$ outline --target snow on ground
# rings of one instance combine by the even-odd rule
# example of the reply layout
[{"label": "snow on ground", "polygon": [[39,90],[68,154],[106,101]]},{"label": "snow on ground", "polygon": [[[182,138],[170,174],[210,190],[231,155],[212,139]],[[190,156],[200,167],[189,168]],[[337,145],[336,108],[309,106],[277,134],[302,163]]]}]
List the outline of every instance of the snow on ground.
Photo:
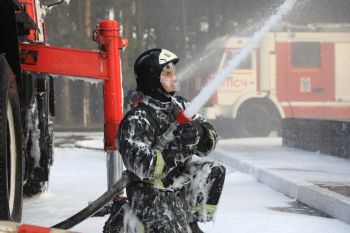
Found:
[{"label": "snow on ground", "polygon": [[268,209],[274,207],[288,207],[291,199],[257,182],[251,177],[245,174],[239,172],[235,172],[227,175],[223,193],[214,225],[212,224],[206,224],[203,228],[204,232],[213,233],[217,232],[224,233],[294,233],[298,232],[303,233],[341,233],[350,232],[350,226],[338,220],[323,217],[313,216],[275,211]]},{"label": "snow on ground", "polygon": [[[232,233],[236,232],[243,233],[293,233],[297,232],[304,233],[350,233],[350,226],[336,219],[277,211],[269,209],[275,207],[287,207],[292,200],[281,194],[257,182],[251,176],[230,170],[227,175],[222,197],[214,225],[210,223],[201,225],[206,233]],[[74,214],[86,206],[89,201],[93,201],[106,190],[106,168],[105,155],[104,151],[76,148],[72,144],[67,148],[56,147],[54,165],[51,172],[50,192],[35,198],[25,199],[22,223],[51,226]],[[108,217],[93,217],[71,229],[79,232],[92,233],[102,232],[103,225]],[[101,148],[91,141],[91,148]],[[87,136],[86,140],[96,140],[96,138]],[[75,144],[86,145],[86,142],[76,142]],[[101,145],[100,141],[95,143]]]},{"label": "snow on ground", "polygon": [[282,139],[277,137],[270,137],[268,138],[247,138],[220,140],[217,152],[224,156],[223,160],[228,164],[232,163],[233,160],[240,161],[245,164],[253,165],[254,167],[268,171],[297,183],[302,184],[322,183],[323,182],[329,183],[330,182],[349,184],[350,180],[350,160],[334,156],[318,153],[306,151],[294,148],[282,147]]},{"label": "snow on ground", "polygon": [[[104,152],[84,149],[60,148],[55,148],[55,158],[54,165],[51,170],[51,175],[50,188],[49,192],[35,198],[25,199],[24,203],[22,223],[29,223],[47,226],[51,226],[69,217],[82,209],[90,202],[98,198],[106,189],[107,185],[105,156]],[[75,229],[81,232],[103,232],[101,230],[106,218],[92,218],[92,219],[77,226]]]}]

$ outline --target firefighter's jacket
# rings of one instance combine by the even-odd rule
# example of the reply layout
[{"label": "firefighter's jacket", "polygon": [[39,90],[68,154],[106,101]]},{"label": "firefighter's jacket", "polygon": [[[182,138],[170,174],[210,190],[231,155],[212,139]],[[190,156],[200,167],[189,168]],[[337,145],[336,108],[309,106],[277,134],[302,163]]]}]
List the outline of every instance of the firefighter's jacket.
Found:
[{"label": "firefighter's jacket", "polygon": [[193,120],[201,124],[204,130],[202,137],[197,145],[187,145],[180,141],[182,132],[179,130],[174,130],[175,139],[169,143],[167,147],[162,150],[156,150],[156,138],[165,132],[174,121],[177,114],[189,104],[187,100],[179,96],[173,96],[171,101],[167,102],[162,102],[149,96],[145,96],[142,102],[127,113],[120,125],[117,142],[119,150],[122,156],[125,165],[127,169],[132,171],[142,179],[146,180],[153,183],[155,187],[162,188],[170,184],[169,180],[176,174],[176,170],[190,160],[192,155],[205,156],[211,152],[215,148],[217,141],[217,135],[212,125],[197,113]]},{"label": "firefighter's jacket", "polygon": [[[144,181],[127,186],[127,195],[134,214],[140,220],[142,224],[126,224],[138,229],[134,232],[171,233],[187,233],[190,222],[195,220],[196,216],[198,220],[203,220],[197,213],[198,202],[205,207],[206,211],[203,216],[207,216],[205,220],[210,220],[207,206],[215,207],[219,199],[224,179],[224,169],[212,163],[205,162],[197,164],[191,161],[193,155],[205,156],[215,148],[217,141],[217,134],[211,125],[200,115],[196,115],[193,120],[201,129],[201,137],[195,134],[196,142],[191,144],[182,137],[188,131],[181,127],[174,131],[175,138],[166,146],[161,149],[157,146],[157,138],[164,133],[175,120],[176,116],[181,110],[186,108],[188,101],[178,96],[172,96],[170,102],[162,102],[149,96],[145,96],[142,102],[127,113],[120,125],[117,143],[125,165],[127,169],[132,171]],[[206,187],[206,192],[199,191],[200,186],[192,183],[196,178],[202,180],[196,183]],[[207,198],[203,200],[203,193]],[[220,174],[214,171],[221,171]]]}]

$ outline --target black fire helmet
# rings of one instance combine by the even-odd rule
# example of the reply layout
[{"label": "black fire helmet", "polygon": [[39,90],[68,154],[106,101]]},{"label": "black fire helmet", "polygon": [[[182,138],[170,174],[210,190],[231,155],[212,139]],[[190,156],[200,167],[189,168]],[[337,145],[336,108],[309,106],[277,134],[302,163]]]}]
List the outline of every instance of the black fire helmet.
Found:
[{"label": "black fire helmet", "polygon": [[173,53],[165,49],[155,48],[146,51],[139,56],[136,60],[134,66],[134,72],[136,77],[137,87],[137,91],[142,91],[145,95],[150,93],[158,88],[161,88],[160,79],[160,75],[163,69],[167,64],[171,63],[176,64],[180,59]]}]

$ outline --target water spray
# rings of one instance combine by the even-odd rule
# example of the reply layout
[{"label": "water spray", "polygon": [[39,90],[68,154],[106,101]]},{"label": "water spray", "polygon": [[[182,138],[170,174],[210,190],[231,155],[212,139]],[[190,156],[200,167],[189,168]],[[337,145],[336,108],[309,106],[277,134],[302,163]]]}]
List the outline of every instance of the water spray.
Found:
[{"label": "water spray", "polygon": [[260,30],[256,32],[252,38],[240,52],[231,60],[229,62],[225,68],[215,75],[214,79],[205,86],[199,94],[195,97],[191,103],[186,109],[183,114],[185,117],[190,118],[196,114],[203,105],[207,102],[210,97],[222,84],[229,76],[232,71],[237,68],[241,61],[245,59],[254,48],[260,41],[267,32],[286,14],[292,9],[295,4],[297,0],[286,0],[279,8],[276,14],[270,17],[268,20]]},{"label": "water spray", "polygon": [[211,56],[218,50],[215,49],[213,49],[211,50],[203,56],[199,57],[199,59],[194,63],[190,65],[183,70],[182,69],[178,75],[178,81],[181,81],[184,77],[185,75],[194,71],[201,63],[203,61],[207,59]]}]

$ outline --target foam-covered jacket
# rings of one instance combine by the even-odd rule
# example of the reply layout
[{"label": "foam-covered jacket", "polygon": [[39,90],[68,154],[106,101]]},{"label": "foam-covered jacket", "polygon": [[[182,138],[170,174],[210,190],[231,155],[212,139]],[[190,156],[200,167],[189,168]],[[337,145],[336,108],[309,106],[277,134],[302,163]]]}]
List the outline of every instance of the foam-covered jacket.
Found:
[{"label": "foam-covered jacket", "polygon": [[203,130],[198,142],[193,145],[185,143],[181,139],[181,134],[184,134],[181,128],[174,131],[175,138],[163,149],[156,149],[157,137],[163,134],[175,120],[176,115],[190,103],[181,96],[172,96],[170,102],[162,102],[149,96],[145,96],[140,104],[129,111],[122,120],[118,133],[117,144],[125,165],[127,169],[132,171],[141,178],[149,181],[154,184],[154,187],[167,187],[169,178],[172,178],[178,169],[184,166],[187,161],[191,160],[192,155],[205,156],[209,154],[215,147],[217,142],[217,135],[212,125],[197,113],[192,121],[201,125]]}]

